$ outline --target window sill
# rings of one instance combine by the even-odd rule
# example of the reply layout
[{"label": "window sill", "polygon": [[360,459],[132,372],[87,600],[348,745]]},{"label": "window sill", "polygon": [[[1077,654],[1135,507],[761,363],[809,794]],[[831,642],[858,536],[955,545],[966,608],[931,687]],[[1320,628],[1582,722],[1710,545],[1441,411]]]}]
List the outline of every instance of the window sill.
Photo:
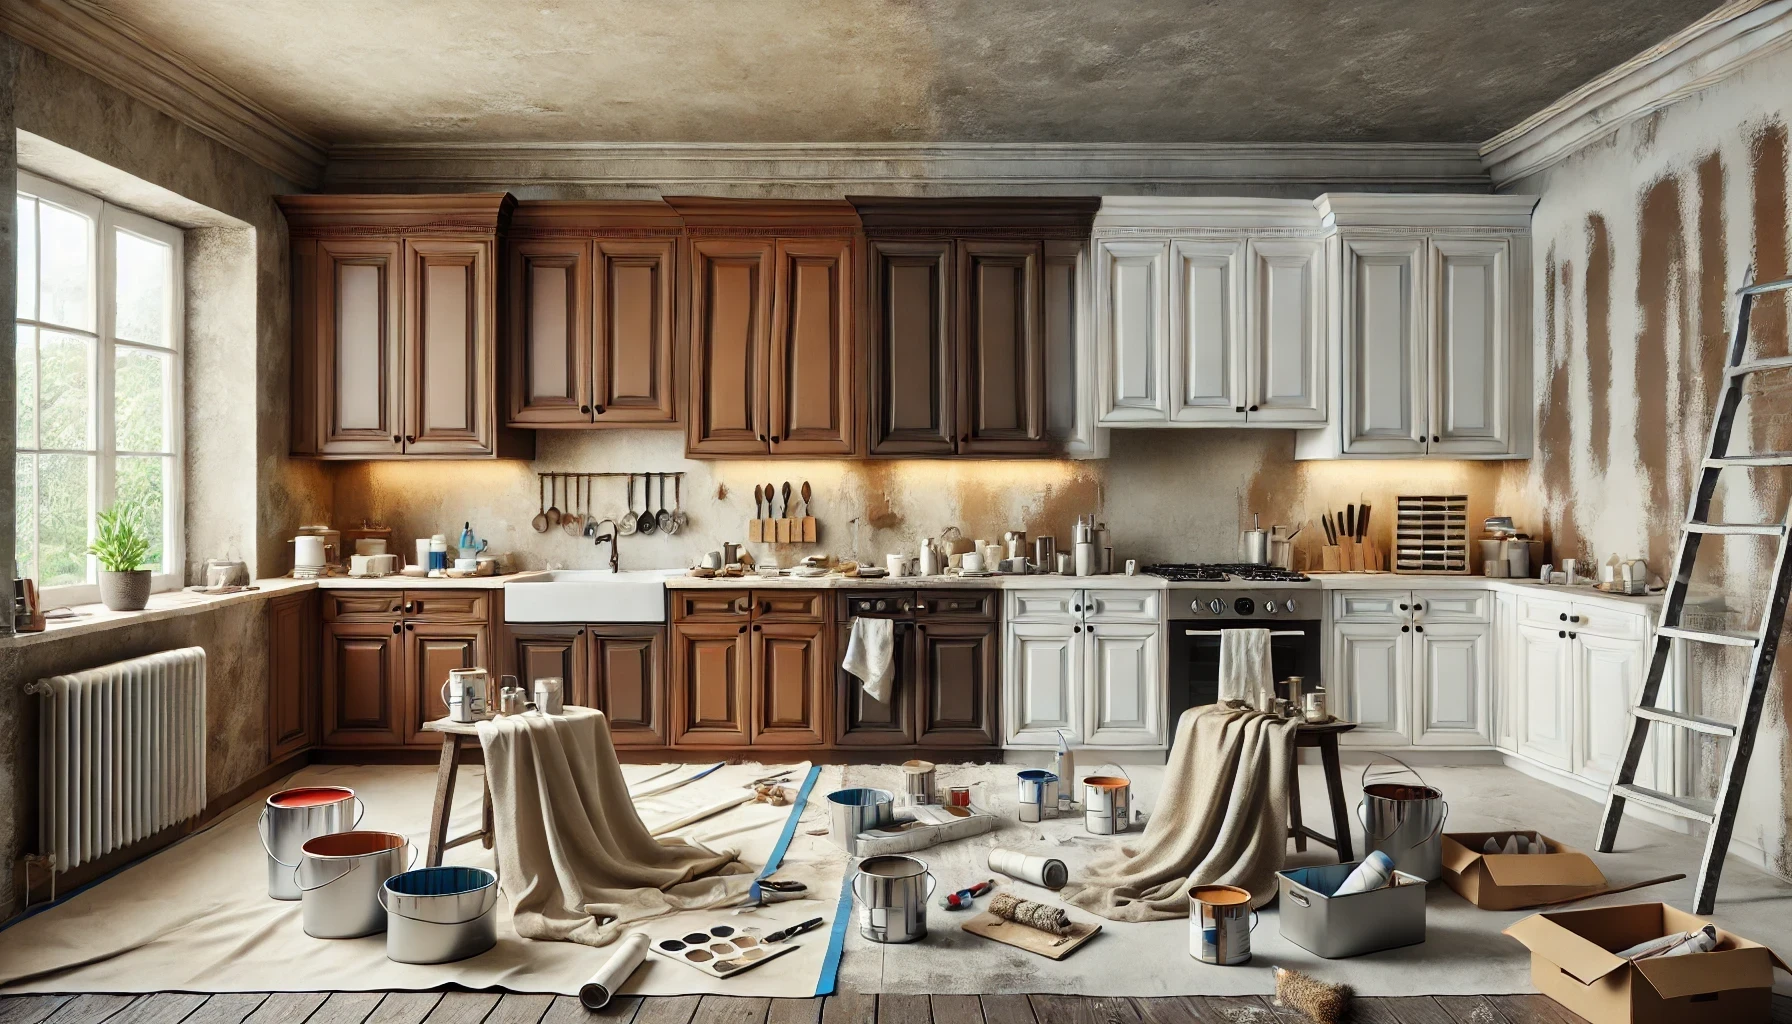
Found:
[{"label": "window sill", "polygon": [[44,632],[0,636],[0,651],[75,638],[79,636],[213,611],[231,605],[265,600],[283,593],[315,588],[316,581],[280,579],[257,580],[258,589],[223,595],[206,595],[177,590],[152,594],[145,609],[127,612],[113,612],[98,604],[75,606],[75,610],[84,614],[79,619],[51,621]]}]

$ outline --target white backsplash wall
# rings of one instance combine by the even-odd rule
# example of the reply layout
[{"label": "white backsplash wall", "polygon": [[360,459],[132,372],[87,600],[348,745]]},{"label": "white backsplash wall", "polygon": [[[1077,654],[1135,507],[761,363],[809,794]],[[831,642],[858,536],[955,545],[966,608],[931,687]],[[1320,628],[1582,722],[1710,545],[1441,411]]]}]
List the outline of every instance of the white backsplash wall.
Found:
[{"label": "white backsplash wall", "polygon": [[[1292,461],[1292,437],[1285,431],[1215,430],[1114,431],[1110,459],[1082,462],[1063,460],[686,460],[678,430],[540,431],[535,462],[366,462],[335,466],[335,527],[348,528],[366,520],[390,526],[403,552],[414,555],[413,539],[440,531],[453,544],[466,520],[510,569],[605,567],[609,551],[557,530],[538,535],[529,524],[538,511],[537,471],[607,472],[683,471],[682,497],[691,524],[675,536],[637,534],[621,538],[622,568],[686,567],[725,541],[744,542],[756,484],[811,483],[820,532],[815,546],[748,545],[757,558],[789,566],[806,554],[825,553],[880,563],[889,551],[914,555],[919,539],[957,525],[967,538],[997,541],[1007,528],[1054,536],[1066,546],[1077,514],[1093,511],[1111,528],[1117,561],[1236,561],[1239,532],[1258,511],[1264,524],[1309,522],[1318,511],[1366,501],[1377,504],[1376,523],[1390,527],[1395,492],[1466,491],[1476,518],[1489,511],[1498,467],[1465,463],[1299,463]],[[608,478],[596,482],[596,516],[619,516],[625,504],[625,479]],[[1297,543],[1317,542],[1318,530],[1310,524]],[[638,484],[635,509],[644,507]]]}]

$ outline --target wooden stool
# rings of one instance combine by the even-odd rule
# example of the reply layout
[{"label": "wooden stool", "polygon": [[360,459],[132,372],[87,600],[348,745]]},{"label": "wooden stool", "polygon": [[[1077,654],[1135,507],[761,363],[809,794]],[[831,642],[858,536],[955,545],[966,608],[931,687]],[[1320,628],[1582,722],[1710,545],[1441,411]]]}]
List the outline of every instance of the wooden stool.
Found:
[{"label": "wooden stool", "polygon": [[[1355,729],[1356,723],[1334,720],[1327,723],[1299,725],[1296,733],[1297,769],[1291,782],[1289,835],[1294,839],[1296,852],[1306,852],[1308,839],[1334,849],[1338,854],[1340,864],[1354,860],[1350,818],[1345,801],[1339,758],[1338,735]],[[1315,748],[1319,750],[1325,776],[1334,831],[1333,838],[1323,835],[1303,825],[1298,770],[1298,752],[1299,748]]]},{"label": "wooden stool", "polygon": [[468,740],[477,743],[477,729],[474,723],[460,723],[444,718],[425,723],[422,730],[441,733],[443,737],[442,751],[438,771],[431,823],[423,867],[439,866],[446,850],[478,839],[486,849],[492,849],[494,838],[491,796],[488,780],[483,789],[481,828],[450,839],[447,832],[456,781],[458,755]]}]

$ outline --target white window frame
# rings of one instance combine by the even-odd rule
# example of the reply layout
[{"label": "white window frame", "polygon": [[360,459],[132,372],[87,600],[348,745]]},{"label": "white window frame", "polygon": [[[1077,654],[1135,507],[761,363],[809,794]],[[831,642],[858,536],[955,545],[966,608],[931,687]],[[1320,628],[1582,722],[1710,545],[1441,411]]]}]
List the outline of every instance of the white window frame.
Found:
[{"label": "white window frame", "polygon": [[[99,198],[20,169],[15,191],[78,212],[94,223],[89,284],[96,301],[94,332],[15,316],[15,326],[28,326],[92,339],[95,343],[90,435],[94,443],[92,451],[67,452],[95,457],[88,504],[94,513],[110,507],[114,500],[117,456],[153,455],[171,460],[163,501],[164,571],[152,575],[152,591],[177,590],[185,581],[184,321],[184,237],[181,229],[114,205]],[[116,231],[123,230],[169,246],[173,281],[166,348],[116,338]],[[168,354],[171,378],[164,426],[169,448],[167,453],[120,452],[116,447],[114,378],[115,354],[120,347]],[[71,605],[98,602],[97,558],[87,555],[87,582],[42,588],[42,599],[46,605]],[[64,450],[27,447],[22,437],[17,447],[20,454],[55,454]],[[41,275],[41,230],[32,232],[40,251],[33,265]],[[37,530],[37,486],[33,487],[32,527]],[[97,522],[90,517],[87,534],[92,541]]]}]

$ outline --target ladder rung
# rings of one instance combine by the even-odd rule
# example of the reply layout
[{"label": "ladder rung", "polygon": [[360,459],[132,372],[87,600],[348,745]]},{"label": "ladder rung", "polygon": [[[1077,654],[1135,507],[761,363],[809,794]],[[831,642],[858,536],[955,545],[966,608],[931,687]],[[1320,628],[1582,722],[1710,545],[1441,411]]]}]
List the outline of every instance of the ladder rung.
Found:
[{"label": "ladder rung", "polygon": [[1631,709],[1634,716],[1694,731],[1722,737],[1734,737],[1737,731],[1737,727],[1729,723],[1716,720],[1653,707],[1636,706]]},{"label": "ladder rung", "polygon": [[1759,639],[1754,633],[1697,630],[1680,627],[1663,627],[1658,629],[1659,634],[1671,637],[1696,642],[1730,646],[1753,647],[1758,645]]},{"label": "ladder rung", "polygon": [[1712,457],[1708,457],[1702,462],[1705,469],[1718,469],[1738,467],[1763,467],[1792,466],[1792,452],[1769,452],[1756,454]]},{"label": "ladder rung", "polygon": [[1728,375],[1733,377],[1756,373],[1792,368],[1792,356],[1782,356],[1745,362],[1729,367],[1727,371]]},{"label": "ladder rung", "polygon": [[1689,797],[1680,797],[1632,784],[1616,784],[1611,787],[1613,793],[1628,800],[1666,813],[1707,823],[1713,822],[1715,817],[1715,805],[1713,801]]},{"label": "ladder rung", "polygon": [[1742,535],[1783,536],[1788,532],[1786,524],[1716,523],[1688,522],[1685,526],[1686,532],[1713,535]]},{"label": "ladder rung", "polygon": [[1737,295],[1755,295],[1785,290],[1792,287],[1792,277],[1755,284],[1739,289]]}]

